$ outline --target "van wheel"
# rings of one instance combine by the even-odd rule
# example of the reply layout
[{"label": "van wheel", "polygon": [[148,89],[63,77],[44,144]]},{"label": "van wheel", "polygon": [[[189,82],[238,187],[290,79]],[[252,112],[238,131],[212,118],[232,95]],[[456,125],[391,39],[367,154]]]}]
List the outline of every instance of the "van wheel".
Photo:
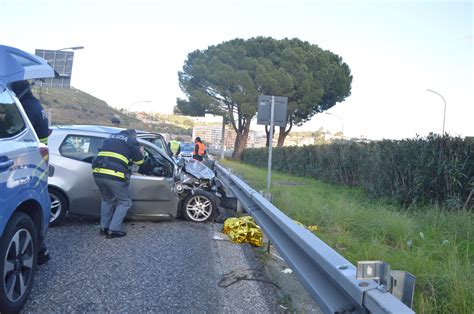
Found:
[{"label": "van wheel", "polygon": [[190,193],[185,199],[183,203],[183,207],[182,211],[185,218],[190,221],[197,222],[204,222],[209,221],[213,219],[217,210],[216,202],[214,197],[210,192],[199,190],[193,192],[195,193]]},{"label": "van wheel", "polygon": [[21,212],[17,212],[11,218],[6,228],[0,244],[0,268],[1,272],[0,297],[0,307],[2,311],[8,313],[12,312],[16,313],[22,309],[30,294],[32,287],[37,265],[37,236],[36,229],[33,222],[29,216]]},{"label": "van wheel", "polygon": [[51,202],[51,213],[49,226],[52,227],[57,226],[63,219],[68,209],[68,203],[66,198],[63,193],[53,188],[49,188],[48,190]]}]

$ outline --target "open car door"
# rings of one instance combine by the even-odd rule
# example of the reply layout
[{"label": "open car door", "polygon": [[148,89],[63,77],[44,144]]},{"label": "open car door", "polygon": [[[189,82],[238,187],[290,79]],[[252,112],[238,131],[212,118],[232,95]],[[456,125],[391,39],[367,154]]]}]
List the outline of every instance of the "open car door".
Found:
[{"label": "open car door", "polygon": [[55,77],[55,71],[45,60],[37,56],[9,46],[0,45],[0,80],[5,84],[7,84],[18,81]]},{"label": "open car door", "polygon": [[136,219],[144,216],[148,219],[153,216],[160,219],[167,218],[171,219],[176,217],[178,208],[178,199],[177,195],[174,191],[174,176],[175,164],[165,151],[145,140],[139,139],[140,145],[144,147],[146,159],[145,164],[149,164],[152,160],[155,164],[145,172],[141,171],[136,171],[131,175],[130,186],[132,201],[132,206],[128,213],[128,216]]}]

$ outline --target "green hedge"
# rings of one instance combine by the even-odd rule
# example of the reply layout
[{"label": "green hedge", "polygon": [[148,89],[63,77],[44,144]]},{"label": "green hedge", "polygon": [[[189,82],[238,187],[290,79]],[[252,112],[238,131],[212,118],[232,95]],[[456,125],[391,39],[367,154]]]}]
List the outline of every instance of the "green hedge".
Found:
[{"label": "green hedge", "polygon": [[[316,146],[273,148],[273,169],[293,175],[311,177],[330,183],[361,187],[376,196],[393,198],[406,206],[413,204],[439,204],[447,208],[456,209],[467,207],[472,209],[474,196],[472,192],[474,185],[474,141],[468,138],[464,139],[447,136],[435,136],[402,140],[385,140],[367,143],[347,142]],[[256,166],[267,167],[268,151],[265,147],[257,149],[246,149],[243,153],[242,161]]]}]

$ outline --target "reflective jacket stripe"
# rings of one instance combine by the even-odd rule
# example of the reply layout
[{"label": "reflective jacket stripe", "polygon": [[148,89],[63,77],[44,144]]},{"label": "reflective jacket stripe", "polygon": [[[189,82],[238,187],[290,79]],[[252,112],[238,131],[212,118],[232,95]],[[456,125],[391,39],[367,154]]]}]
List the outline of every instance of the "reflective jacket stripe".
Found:
[{"label": "reflective jacket stripe", "polygon": [[40,139],[39,139],[41,143],[46,144],[47,146],[48,141],[48,137]]},{"label": "reflective jacket stripe", "polygon": [[96,173],[109,175],[118,177],[122,179],[125,179],[125,174],[122,172],[120,172],[108,169],[100,168],[94,168],[93,171],[93,173]]},{"label": "reflective jacket stripe", "polygon": [[144,163],[144,159],[137,161],[133,161],[134,164],[138,165],[142,165]]},{"label": "reflective jacket stripe", "polygon": [[127,165],[128,165],[129,161],[125,156],[114,152],[102,151],[98,153],[98,156],[108,157],[112,157],[118,159],[122,161]]}]

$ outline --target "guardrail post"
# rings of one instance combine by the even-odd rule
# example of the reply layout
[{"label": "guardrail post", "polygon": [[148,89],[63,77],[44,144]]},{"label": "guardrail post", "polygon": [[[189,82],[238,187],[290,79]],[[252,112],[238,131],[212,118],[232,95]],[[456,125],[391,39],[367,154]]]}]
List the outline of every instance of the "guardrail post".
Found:
[{"label": "guardrail post", "polygon": [[[260,194],[267,200],[271,203],[272,203],[272,193],[263,191],[264,190],[260,190],[259,193]],[[268,243],[266,252],[268,253],[266,254],[270,254],[271,248],[271,241],[272,240],[268,239]]]},{"label": "guardrail post", "polygon": [[271,192],[266,192],[262,190],[260,191],[259,192],[260,196],[261,195],[267,200],[271,203],[273,202],[273,196]]},{"label": "guardrail post", "polygon": [[236,209],[237,213],[242,213],[243,211],[243,207],[240,201],[240,200],[237,199],[237,207]]}]

